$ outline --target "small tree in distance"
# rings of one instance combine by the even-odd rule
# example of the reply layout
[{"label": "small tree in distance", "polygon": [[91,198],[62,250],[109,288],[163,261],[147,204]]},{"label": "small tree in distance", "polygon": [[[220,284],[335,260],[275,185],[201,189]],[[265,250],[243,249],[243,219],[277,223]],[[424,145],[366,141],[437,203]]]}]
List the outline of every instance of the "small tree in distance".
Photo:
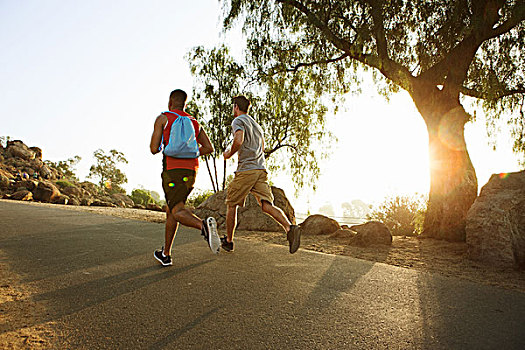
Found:
[{"label": "small tree in distance", "polygon": [[107,192],[112,193],[125,193],[125,190],[121,186],[122,184],[127,183],[127,178],[121,170],[117,168],[118,163],[128,163],[124,156],[124,154],[116,150],[110,150],[108,155],[103,150],[99,149],[94,152],[94,156],[96,160],[96,164],[91,166],[90,171],[87,177],[90,178],[98,179],[98,185]]},{"label": "small tree in distance", "polygon": [[74,167],[80,162],[81,158],[81,157],[77,155],[72,158],[68,159],[65,161],[51,162],[53,161],[46,160],[45,163],[50,166],[56,169],[63,174],[65,178],[71,180],[78,181],[78,177],[76,175],[74,171]]}]

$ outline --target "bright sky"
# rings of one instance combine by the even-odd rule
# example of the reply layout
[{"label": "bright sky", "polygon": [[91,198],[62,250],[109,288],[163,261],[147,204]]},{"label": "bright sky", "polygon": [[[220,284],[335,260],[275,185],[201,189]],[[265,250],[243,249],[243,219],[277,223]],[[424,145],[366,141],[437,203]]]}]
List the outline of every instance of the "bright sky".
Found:
[{"label": "bright sky", "polygon": [[[83,181],[94,161],[93,152],[99,148],[108,151],[113,148],[123,153],[130,163],[121,167],[128,178],[127,193],[139,186],[162,193],[160,183],[161,155],[152,156],[149,151],[149,142],[155,117],[167,108],[169,92],[177,87],[192,93],[192,77],[184,57],[191,48],[201,45],[210,48],[222,41],[232,46],[235,40],[221,33],[220,12],[218,0],[111,0],[70,1],[62,0],[0,0],[0,136],[7,136],[44,149],[43,158],[55,161],[81,156],[82,160],[77,167],[77,174]],[[398,193],[427,192],[429,187],[427,134],[425,126],[407,93],[399,93],[387,102],[375,92],[370,81],[362,95],[349,97],[341,112],[335,116],[328,116],[328,127],[339,139],[329,160],[320,162],[322,173],[316,194],[305,188],[296,199],[290,178],[283,174],[271,174],[274,184],[284,189],[297,212],[313,211],[330,201],[337,212],[341,203],[357,199],[376,204],[387,195]],[[466,127],[467,145],[481,185],[486,183],[491,174],[519,170],[516,157],[512,154],[510,142],[504,136],[496,152],[489,146],[482,123]],[[203,162],[195,187],[202,189],[212,188]]]}]

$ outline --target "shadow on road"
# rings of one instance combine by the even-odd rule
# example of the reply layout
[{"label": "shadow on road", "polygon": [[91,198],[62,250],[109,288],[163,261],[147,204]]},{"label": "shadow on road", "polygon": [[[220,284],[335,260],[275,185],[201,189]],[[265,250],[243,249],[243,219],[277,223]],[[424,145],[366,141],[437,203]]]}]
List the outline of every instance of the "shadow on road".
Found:
[{"label": "shadow on road", "polygon": [[[62,317],[76,313],[84,309],[92,307],[131,292],[160,281],[199,267],[213,261],[212,259],[177,268],[173,267],[168,269],[162,268],[157,265],[149,266],[115,275],[110,276],[74,285],[44,293],[34,295],[33,300],[37,302],[45,302],[48,315],[42,315],[40,319],[34,320],[33,324],[28,324],[28,320],[19,320],[15,319],[9,320],[3,328],[2,326],[1,332],[7,332],[34,325],[40,323],[56,320]],[[10,309],[15,307],[15,301],[2,304],[5,315],[10,315]]]},{"label": "shadow on road", "polygon": [[179,338],[185,333],[201,325],[206,319],[210,318],[214,314],[216,313],[221,309],[218,307],[210,310],[204,313],[190,322],[153,344],[149,349],[152,350],[163,349],[169,346],[172,347],[174,342]]}]

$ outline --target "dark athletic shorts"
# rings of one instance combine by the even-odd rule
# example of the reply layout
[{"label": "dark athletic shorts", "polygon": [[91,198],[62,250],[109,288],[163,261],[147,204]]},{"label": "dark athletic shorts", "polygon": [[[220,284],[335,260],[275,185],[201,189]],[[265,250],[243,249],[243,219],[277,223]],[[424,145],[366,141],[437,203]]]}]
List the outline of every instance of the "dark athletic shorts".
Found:
[{"label": "dark athletic shorts", "polygon": [[172,169],[162,171],[162,184],[165,195],[167,205],[171,211],[175,205],[181,202],[185,203],[194,186],[196,175],[195,171],[187,169]]}]

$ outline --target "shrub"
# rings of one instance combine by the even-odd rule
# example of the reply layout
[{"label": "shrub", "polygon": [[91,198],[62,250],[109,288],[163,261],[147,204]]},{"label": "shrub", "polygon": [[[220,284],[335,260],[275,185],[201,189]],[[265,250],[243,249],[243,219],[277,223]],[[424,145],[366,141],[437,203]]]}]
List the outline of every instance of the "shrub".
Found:
[{"label": "shrub", "polygon": [[210,190],[206,190],[202,191],[197,191],[191,195],[188,199],[186,205],[191,206],[196,208],[208,198],[212,195],[214,194],[214,192]]},{"label": "shrub", "polygon": [[151,195],[150,191],[143,189],[134,189],[131,193],[131,194],[130,198],[137,204],[146,206],[148,204],[152,203],[156,203],[155,199]]},{"label": "shrub", "polygon": [[419,235],[422,230],[422,226],[426,209],[427,200],[425,196],[417,194],[413,196],[399,196],[387,197],[384,202],[380,204],[377,208],[374,208],[371,214],[367,215],[367,220],[376,220],[385,224],[390,230],[392,235],[403,236],[410,236]]}]

